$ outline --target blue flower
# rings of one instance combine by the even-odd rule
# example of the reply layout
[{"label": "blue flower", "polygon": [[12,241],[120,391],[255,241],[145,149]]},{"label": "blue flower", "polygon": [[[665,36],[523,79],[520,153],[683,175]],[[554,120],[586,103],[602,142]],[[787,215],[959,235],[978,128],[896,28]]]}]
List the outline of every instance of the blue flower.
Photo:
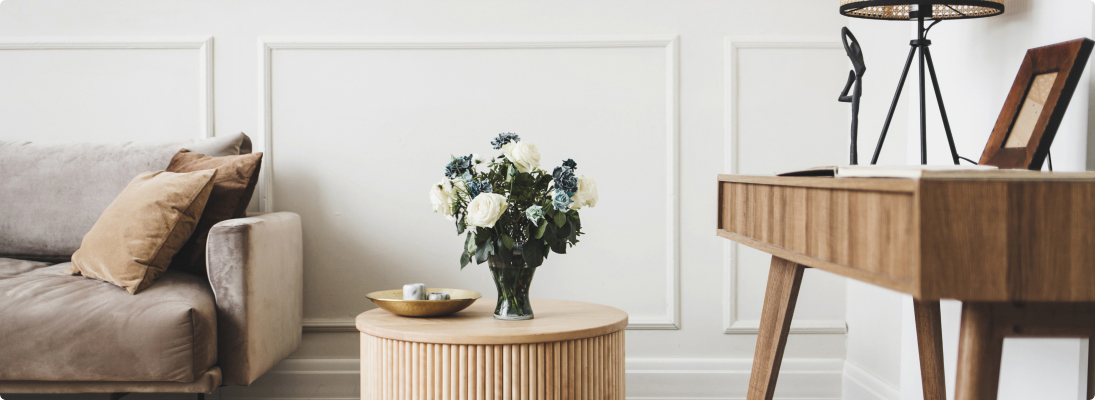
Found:
[{"label": "blue flower", "polygon": [[561,189],[557,188],[554,193],[553,198],[553,207],[558,211],[567,211],[569,207],[573,202],[570,195]]},{"label": "blue flower", "polygon": [[537,205],[533,205],[527,209],[525,214],[527,218],[534,226],[538,226],[538,222],[543,218],[543,211],[541,206]]},{"label": "blue flower", "polygon": [[494,149],[500,149],[504,145],[511,142],[518,142],[521,140],[517,134],[513,133],[500,133],[497,138],[491,141]]},{"label": "blue flower", "polygon": [[474,199],[478,194],[483,193],[493,193],[492,186],[488,180],[483,180],[481,181],[468,181],[466,185],[468,193],[470,198]]},{"label": "blue flower", "polygon": [[564,161],[563,161],[562,165],[571,169],[576,169],[576,162],[572,159],[568,159]]},{"label": "blue flower", "polygon": [[445,166],[445,176],[451,179],[454,179],[464,177],[469,171],[474,164],[473,159],[473,155],[467,155],[469,156],[458,157],[454,157],[450,163]]},{"label": "blue flower", "polygon": [[556,189],[560,189],[572,195],[577,192],[578,186],[578,182],[573,170],[569,167],[564,166],[560,167],[556,167],[553,172],[553,176]]}]

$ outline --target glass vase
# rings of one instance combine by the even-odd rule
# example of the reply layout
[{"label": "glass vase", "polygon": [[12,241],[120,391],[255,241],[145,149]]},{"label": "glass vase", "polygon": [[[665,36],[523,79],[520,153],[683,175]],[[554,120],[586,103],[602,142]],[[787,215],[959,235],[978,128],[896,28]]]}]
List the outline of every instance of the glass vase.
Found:
[{"label": "glass vase", "polygon": [[[491,256],[488,260],[489,265],[498,294],[497,304],[494,313],[494,318],[502,320],[526,320],[535,318],[530,303],[529,294],[531,284],[536,268],[525,267],[522,260],[519,266],[507,263],[496,256]],[[519,254],[515,259],[520,260]]]}]

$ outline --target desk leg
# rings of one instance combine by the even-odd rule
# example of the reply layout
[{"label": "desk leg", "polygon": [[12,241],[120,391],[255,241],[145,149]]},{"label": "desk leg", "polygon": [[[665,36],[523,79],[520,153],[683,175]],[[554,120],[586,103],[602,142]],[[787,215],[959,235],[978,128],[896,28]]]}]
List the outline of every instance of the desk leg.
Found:
[{"label": "desk leg", "polygon": [[922,301],[913,299],[914,308],[923,390],[925,400],[946,400],[945,381],[942,344],[940,305],[939,301]]},{"label": "desk leg", "polygon": [[789,261],[773,256],[765,295],[756,348],[748,391],[747,400],[772,400],[793,313],[805,267]]},{"label": "desk leg", "polygon": [[1087,392],[1086,399],[1091,399],[1095,398],[1095,336],[1090,336],[1088,346],[1089,346],[1088,363],[1088,373]]},{"label": "desk leg", "polygon": [[997,398],[1004,335],[996,325],[993,303],[963,302],[956,386],[956,400],[993,400]]}]

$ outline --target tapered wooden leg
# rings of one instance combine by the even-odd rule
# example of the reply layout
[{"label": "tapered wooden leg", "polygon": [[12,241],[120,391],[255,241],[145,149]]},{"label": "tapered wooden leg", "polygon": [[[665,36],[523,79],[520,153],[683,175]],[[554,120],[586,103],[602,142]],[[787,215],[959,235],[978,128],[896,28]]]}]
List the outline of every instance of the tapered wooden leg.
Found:
[{"label": "tapered wooden leg", "polygon": [[805,267],[789,261],[773,256],[769,274],[749,386],[747,400],[772,400],[793,313]]},{"label": "tapered wooden leg", "polygon": [[1004,335],[997,327],[994,318],[993,303],[986,303],[967,302],[963,304],[956,386],[956,400],[993,400],[997,398]]},{"label": "tapered wooden leg", "polygon": [[1086,399],[1091,399],[1095,398],[1095,335],[1089,338],[1088,370],[1087,393]]},{"label": "tapered wooden leg", "polygon": [[945,380],[943,358],[941,325],[940,306],[939,301],[922,301],[913,299],[920,362],[924,400],[946,400]]}]

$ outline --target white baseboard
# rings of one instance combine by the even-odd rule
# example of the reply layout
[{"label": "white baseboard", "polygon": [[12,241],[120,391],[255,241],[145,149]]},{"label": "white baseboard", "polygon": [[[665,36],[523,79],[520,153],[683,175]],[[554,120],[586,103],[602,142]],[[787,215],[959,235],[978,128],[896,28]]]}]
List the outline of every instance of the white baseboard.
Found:
[{"label": "white baseboard", "polygon": [[843,372],[843,399],[848,400],[901,400],[901,394],[899,390],[876,376],[849,362],[845,362]]},{"label": "white baseboard", "polygon": [[[627,360],[627,399],[646,400],[686,400],[745,399],[751,367],[751,359],[692,359],[636,358]],[[310,399],[337,400],[359,398],[359,359],[291,359],[284,361],[248,388],[224,387],[209,399],[234,400]],[[786,359],[783,363],[776,395],[776,399],[841,399],[841,384],[844,364],[842,359]]]},{"label": "white baseboard", "polygon": [[[627,360],[627,398],[638,400],[714,400],[745,399],[751,368],[751,359],[703,359],[633,358]],[[302,399],[325,400],[341,400],[360,399],[359,359],[289,359],[281,363],[249,387],[222,387],[206,398],[210,400],[293,400]],[[784,359],[775,395],[777,399],[814,400],[842,398],[842,379],[844,383],[844,394],[848,393],[850,381],[854,391],[892,393],[891,398],[882,395],[870,396],[843,397],[848,399],[897,400],[896,390],[856,367],[851,367],[840,359]],[[135,394],[124,397],[124,400],[193,400],[195,395],[163,394]],[[105,400],[106,394],[91,395],[40,396],[18,396],[9,400],[81,399]]]},{"label": "white baseboard", "polygon": [[[627,398],[647,400],[720,399],[745,399],[752,365],[752,359],[692,359],[636,358],[627,360]],[[784,359],[775,394],[776,399],[841,399],[842,359]]]}]

